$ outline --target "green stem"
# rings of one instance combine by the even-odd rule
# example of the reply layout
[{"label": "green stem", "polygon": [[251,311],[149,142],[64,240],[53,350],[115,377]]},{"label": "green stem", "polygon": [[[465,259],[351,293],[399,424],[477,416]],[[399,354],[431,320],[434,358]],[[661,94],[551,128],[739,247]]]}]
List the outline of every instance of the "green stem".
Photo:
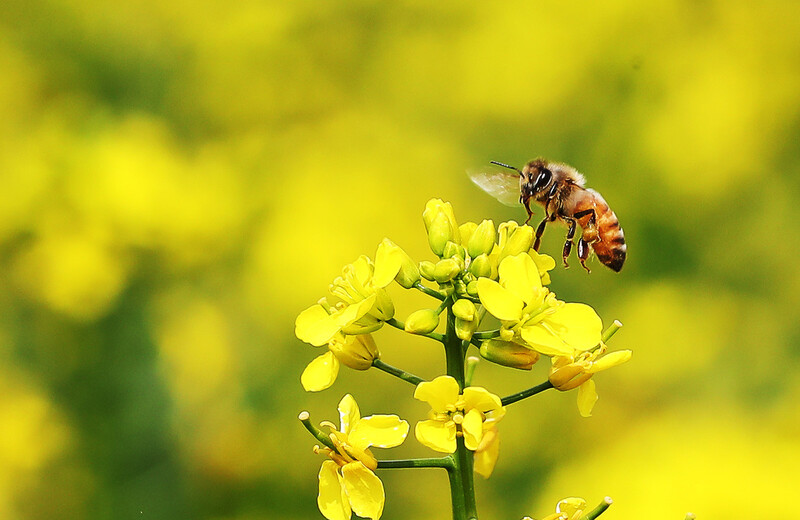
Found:
[{"label": "green stem", "polygon": [[602,503],[593,510],[583,517],[583,520],[594,520],[607,510],[613,502],[610,497],[605,497]]},{"label": "green stem", "polygon": [[401,379],[414,385],[424,382],[425,380],[417,376],[403,370],[390,365],[384,362],[379,359],[375,359],[372,364],[376,368]]},{"label": "green stem", "polygon": [[538,385],[514,394],[502,398],[501,401],[504,406],[514,403],[537,394],[543,391],[553,387],[549,380]]},{"label": "green stem", "polygon": [[450,485],[453,520],[468,520],[466,513],[466,506],[464,500],[463,489],[462,472],[460,471],[458,458],[454,454],[450,457],[453,462],[453,466],[448,469],[448,476]]},{"label": "green stem", "polygon": [[[474,489],[473,453],[467,449],[462,436],[458,436],[456,451],[453,455],[454,467],[449,473],[454,520],[477,520],[477,513]],[[457,337],[455,329],[455,316],[452,311],[452,302],[447,309],[447,324],[444,344],[445,348],[447,368],[447,374],[456,379],[461,389],[465,387],[466,378],[465,367],[465,350],[462,345],[462,341]]]},{"label": "green stem", "polygon": [[475,332],[472,337],[479,340],[484,339],[490,339],[494,338],[499,337],[500,333],[500,329],[495,329],[495,330]]},{"label": "green stem", "polygon": [[[446,337],[442,334],[432,332],[425,334],[415,334],[417,335],[430,338],[440,342],[444,343]],[[394,318],[385,321],[385,323],[400,330],[405,331],[405,324],[401,321]]]},{"label": "green stem", "polygon": [[616,320],[604,331],[603,331],[601,339],[603,343],[607,343],[610,338],[623,326],[621,322]]},{"label": "green stem", "polygon": [[446,295],[439,292],[422,284],[421,282],[417,282],[413,287],[428,295],[440,300],[443,301],[446,299]]},{"label": "green stem", "polygon": [[443,343],[444,343],[446,356],[446,364],[447,374],[455,378],[458,383],[460,388],[463,390],[465,382],[465,377],[464,354],[461,345],[461,341],[457,336],[455,330],[455,317],[452,311],[452,307],[448,307],[447,312],[447,323],[446,332]]},{"label": "green stem", "polygon": [[298,418],[310,433],[322,444],[331,449],[335,449],[330,437],[310,422],[310,414],[306,411],[304,411],[299,414]]},{"label": "green stem", "polygon": [[391,469],[414,468],[444,468],[449,470],[454,467],[453,459],[450,455],[445,457],[435,458],[411,459],[387,460],[378,461],[377,469]]},{"label": "green stem", "polygon": [[466,448],[464,444],[463,437],[457,437],[457,448],[456,455],[459,460],[458,467],[462,474],[462,481],[466,514],[468,519],[477,519],[477,511],[474,486],[474,453]]}]

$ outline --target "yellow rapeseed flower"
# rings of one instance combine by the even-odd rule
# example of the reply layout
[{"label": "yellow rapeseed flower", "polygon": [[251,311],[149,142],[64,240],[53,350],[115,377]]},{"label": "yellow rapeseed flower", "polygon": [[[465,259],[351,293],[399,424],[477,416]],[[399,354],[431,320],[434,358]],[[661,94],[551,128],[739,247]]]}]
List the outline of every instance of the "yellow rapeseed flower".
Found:
[{"label": "yellow rapeseed flower", "polygon": [[592,348],[600,342],[602,326],[600,318],[590,306],[578,303],[565,303],[556,299],[555,295],[542,285],[539,268],[533,258],[526,252],[504,258],[499,265],[499,282],[486,278],[479,278],[477,284],[478,295],[486,310],[502,321],[501,340],[519,342],[547,356],[569,355]]},{"label": "yellow rapeseed flower", "polygon": [[301,383],[306,391],[316,392],[329,388],[336,380],[341,363],[355,370],[365,370],[371,367],[374,360],[379,358],[379,352],[373,338],[370,334],[356,335],[346,335],[338,333],[327,343],[328,351],[311,361],[301,375]]},{"label": "yellow rapeseed flower", "polygon": [[557,390],[567,391],[578,387],[578,406],[580,414],[584,417],[590,417],[594,405],[598,399],[594,382],[591,378],[596,373],[608,369],[626,362],[631,358],[632,350],[621,350],[606,354],[607,346],[602,342],[598,348],[570,356],[559,356],[553,357],[549,376],[549,380]]},{"label": "yellow rapeseed flower", "polygon": [[[415,436],[419,442],[439,452],[452,453],[456,451],[456,436],[461,435],[467,448],[474,451],[479,449],[486,433],[494,427],[506,413],[500,398],[481,387],[466,387],[461,394],[457,381],[452,376],[440,376],[431,381],[420,383],[415,390],[414,397],[431,405],[430,419],[418,422],[415,428]],[[491,457],[491,450],[487,450],[487,456]],[[496,450],[493,459],[497,457]]]},{"label": "yellow rapeseed flower", "polygon": [[295,333],[298,338],[315,346],[327,344],[339,331],[348,334],[365,334],[379,329],[385,321],[394,316],[394,304],[385,289],[395,278],[407,262],[405,253],[391,242],[385,241],[379,245],[375,262],[363,255],[354,262],[345,266],[342,271],[342,275],[334,280],[329,289],[331,294],[339,300],[333,305],[324,298],[300,313],[295,322]]},{"label": "yellow rapeseed flower", "polygon": [[331,423],[326,421],[321,425],[330,428],[330,438],[335,449],[322,448],[317,451],[327,454],[331,459],[323,462],[319,475],[318,507],[327,520],[349,520],[353,512],[361,518],[379,519],[383,510],[385,499],[383,484],[373,471],[377,468],[377,461],[370,451],[370,447],[390,448],[402,444],[406,437],[409,429],[408,423],[395,415],[377,415],[361,418],[357,403],[351,395],[347,393],[339,404],[340,425],[338,429]]}]

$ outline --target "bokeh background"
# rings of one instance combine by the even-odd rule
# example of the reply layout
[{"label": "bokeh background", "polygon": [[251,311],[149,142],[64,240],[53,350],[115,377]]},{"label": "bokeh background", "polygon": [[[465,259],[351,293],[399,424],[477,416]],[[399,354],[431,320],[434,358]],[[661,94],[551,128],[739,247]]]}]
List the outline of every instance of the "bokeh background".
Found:
[{"label": "bokeh background", "polygon": [[[574,2],[419,2],[2,0],[0,15],[0,517],[11,519],[320,519],[315,502],[319,458],[295,415],[307,408],[315,420],[333,419],[340,396],[351,391],[366,413],[398,413],[413,423],[427,412],[406,384],[377,372],[343,371],[334,387],[320,394],[303,393],[298,374],[319,351],[293,338],[294,316],[322,296],[339,269],[389,236],[418,260],[430,259],[420,215],[427,198],[452,200],[459,220],[522,219],[524,212],[502,206],[470,184],[463,172],[495,160],[518,164],[539,155],[576,165],[617,211],[629,242],[629,262],[618,276],[594,262],[591,276],[578,268],[554,270],[552,287],[562,299],[592,303],[607,324],[617,318],[625,324],[612,346],[635,350],[631,363],[596,377],[601,398],[589,420],[578,416],[574,395],[550,391],[514,406],[501,425],[502,449],[494,477],[477,483],[481,518],[542,517],[563,497],[577,495],[594,504],[610,494],[616,501],[606,518],[679,519],[689,510],[704,518],[794,518],[800,456],[800,277],[796,236],[800,177],[800,9],[795,1],[697,0]],[[383,472],[387,493],[386,518],[448,518],[449,500],[443,472]],[[387,329],[375,334],[385,360],[428,378],[443,372],[442,352],[427,341]],[[481,364],[476,381],[503,395],[543,381],[546,362],[528,374]],[[429,302],[396,288],[399,318]],[[549,230],[542,250],[558,256],[563,230]],[[431,455],[413,441],[385,457]]]}]

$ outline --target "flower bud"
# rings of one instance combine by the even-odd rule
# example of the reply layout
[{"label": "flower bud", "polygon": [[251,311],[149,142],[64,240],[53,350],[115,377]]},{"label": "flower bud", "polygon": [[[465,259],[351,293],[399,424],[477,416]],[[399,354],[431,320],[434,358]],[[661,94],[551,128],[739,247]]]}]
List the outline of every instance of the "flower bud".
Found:
[{"label": "flower bud", "polygon": [[429,261],[423,261],[419,263],[419,269],[421,276],[430,281],[434,281],[433,273],[434,273],[435,264]]},{"label": "flower bud", "polygon": [[504,328],[500,328],[500,338],[505,341],[509,342],[513,339],[514,335],[514,331],[509,329]]},{"label": "flower bud", "polygon": [[463,268],[463,261],[457,258],[446,258],[436,263],[433,274],[433,279],[440,283],[443,283],[451,280],[459,274]]},{"label": "flower bud", "polygon": [[477,224],[473,222],[466,222],[459,227],[459,232],[461,239],[461,244],[465,246],[468,244],[471,236],[477,227]]},{"label": "flower bud", "polygon": [[457,317],[467,321],[474,321],[476,314],[476,308],[473,302],[469,300],[465,299],[458,299],[454,304],[452,308],[453,314]]},{"label": "flower bud", "polygon": [[[459,228],[455,218],[451,204],[440,199],[432,199],[427,202],[426,207],[423,213],[423,220],[429,236],[429,242],[433,251],[440,256],[447,241],[450,240],[456,243],[460,243],[461,241]],[[444,229],[444,223],[447,223],[447,230]]]},{"label": "flower bud", "polygon": [[404,326],[405,331],[414,334],[426,334],[434,331],[437,327],[439,323],[439,313],[433,309],[422,309],[412,313],[407,319]]},{"label": "flower bud", "polygon": [[440,211],[435,216],[428,228],[428,238],[431,249],[438,256],[442,257],[443,255],[446,244],[454,238],[452,232],[452,230],[445,214]]},{"label": "flower bud", "polygon": [[523,225],[516,228],[509,236],[502,255],[503,257],[515,255],[529,251],[533,242],[533,228],[527,225]]},{"label": "flower bud", "polygon": [[478,325],[478,321],[474,320],[466,320],[456,316],[455,323],[455,328],[456,336],[460,339],[465,341],[469,341],[474,333],[477,329]]},{"label": "flower bud", "polygon": [[490,339],[483,342],[480,348],[480,352],[481,356],[490,361],[503,366],[525,370],[530,370],[538,360],[540,356],[537,352],[516,343],[495,339]]},{"label": "flower bud", "polygon": [[548,378],[551,384],[557,389],[561,391],[567,391],[576,388],[592,377],[592,374],[586,373],[586,363],[574,362],[559,366],[559,364],[556,360],[551,368]]},{"label": "flower bud", "polygon": [[471,296],[476,297],[478,296],[478,288],[477,281],[472,281],[467,284],[466,290],[467,294]]},{"label": "flower bud", "polygon": [[474,276],[479,277],[495,278],[495,276],[491,276],[498,270],[495,266],[494,270],[491,259],[487,254],[481,254],[473,259],[470,265],[469,270]]},{"label": "flower bud", "polygon": [[444,258],[458,258],[465,262],[466,259],[466,251],[464,247],[460,245],[453,242],[448,242],[445,248],[443,255]]},{"label": "flower bud", "polygon": [[329,343],[329,349],[342,364],[356,370],[366,370],[371,367],[374,360],[380,357],[379,352],[373,338],[370,334],[365,334],[356,336],[348,335],[341,338],[336,338]]},{"label": "flower bud", "polygon": [[486,254],[490,253],[495,243],[496,237],[496,231],[492,220],[484,220],[477,227],[469,239],[467,250],[472,259],[482,254]]}]

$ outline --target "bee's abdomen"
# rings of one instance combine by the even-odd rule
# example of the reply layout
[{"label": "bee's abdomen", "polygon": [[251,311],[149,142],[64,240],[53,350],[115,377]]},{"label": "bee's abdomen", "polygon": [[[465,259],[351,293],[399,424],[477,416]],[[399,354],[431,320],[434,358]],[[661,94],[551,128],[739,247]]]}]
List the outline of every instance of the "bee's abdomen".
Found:
[{"label": "bee's abdomen", "polygon": [[593,249],[598,259],[605,265],[616,272],[621,270],[626,258],[626,244],[624,234],[617,217],[602,197],[591,189],[594,195],[594,206],[596,217],[597,240],[591,243]]}]

